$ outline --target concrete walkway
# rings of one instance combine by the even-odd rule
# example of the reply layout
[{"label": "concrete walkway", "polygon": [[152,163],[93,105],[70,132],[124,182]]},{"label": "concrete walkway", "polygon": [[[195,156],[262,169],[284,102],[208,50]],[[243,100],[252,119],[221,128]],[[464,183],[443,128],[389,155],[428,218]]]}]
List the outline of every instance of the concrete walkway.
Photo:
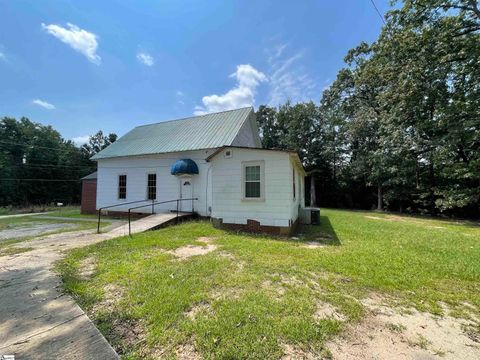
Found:
[{"label": "concrete walkway", "polygon": [[[89,245],[125,234],[125,225],[123,225],[105,233],[97,234],[92,230],[64,233],[46,236],[16,244],[15,247],[28,247],[34,250],[14,255],[0,257],[0,354],[14,354],[19,359],[115,359],[119,357],[87,316],[71,297],[61,292],[61,279],[54,273],[54,263],[63,257],[65,250]],[[175,218],[176,214],[157,214],[132,222],[133,233],[143,231],[159,226],[166,221],[170,221]]]}]

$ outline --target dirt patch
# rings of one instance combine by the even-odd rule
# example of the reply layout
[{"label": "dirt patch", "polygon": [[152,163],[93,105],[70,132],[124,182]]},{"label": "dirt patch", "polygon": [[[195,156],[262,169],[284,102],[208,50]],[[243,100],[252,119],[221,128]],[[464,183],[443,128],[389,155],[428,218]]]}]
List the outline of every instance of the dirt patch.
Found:
[{"label": "dirt patch", "polygon": [[205,301],[201,301],[203,302],[198,303],[193,306],[186,312],[185,311],[185,316],[189,318],[189,319],[193,321],[197,319],[198,315],[203,314],[209,314],[213,315],[213,309],[209,303]]},{"label": "dirt patch", "polygon": [[81,280],[88,280],[93,276],[96,266],[96,261],[95,257],[91,256],[82,260],[79,266],[79,270],[78,274]]},{"label": "dirt patch", "polygon": [[350,326],[341,337],[326,344],[332,353],[334,359],[434,359],[440,358],[445,359],[480,359],[480,345],[465,333],[465,327],[472,322],[447,316],[440,317],[410,309],[403,311],[387,306],[384,302],[378,299],[367,299],[362,302],[367,308],[368,314],[361,323]]},{"label": "dirt patch", "polygon": [[89,315],[95,317],[95,314],[107,312],[114,312],[117,305],[124,296],[125,290],[121,287],[115,284],[107,284],[103,289],[104,295],[102,301],[95,304],[89,312]]},{"label": "dirt patch", "polygon": [[212,243],[216,238],[214,237],[200,237],[196,239],[196,241],[201,242],[208,244]]},{"label": "dirt patch", "polygon": [[281,344],[281,348],[282,348],[284,355],[279,359],[284,360],[310,360],[319,359],[318,355],[308,351],[306,351],[296,346],[289,344]]},{"label": "dirt patch", "polygon": [[219,257],[225,258],[230,260],[236,267],[238,271],[242,271],[246,265],[246,262],[242,260],[238,260],[234,255],[228,252],[224,251],[221,251],[217,253]]},{"label": "dirt patch", "polygon": [[176,257],[180,260],[184,260],[190,257],[195,256],[204,255],[213,251],[217,248],[215,245],[209,244],[205,246],[203,246],[187,245],[168,252]]},{"label": "dirt patch", "polygon": [[239,299],[244,291],[244,289],[240,288],[217,288],[215,289],[209,293],[209,297],[214,301],[221,300],[234,300]]},{"label": "dirt patch", "polygon": [[318,302],[317,304],[317,308],[314,315],[314,319],[319,320],[331,319],[339,321],[346,321],[347,319],[342,313],[338,311],[335,307],[328,303],[324,302]]},{"label": "dirt patch", "polygon": [[263,280],[261,287],[266,290],[273,293],[275,296],[277,300],[280,300],[285,293],[285,289],[281,284],[275,283],[270,280],[265,280],[264,282]]},{"label": "dirt patch", "polygon": [[365,218],[377,220],[391,221],[395,221],[394,220],[386,217],[368,216],[366,215]]},{"label": "dirt patch", "polygon": [[187,342],[187,343],[179,345],[176,347],[175,352],[176,358],[179,360],[198,360],[202,359],[201,355],[198,353],[195,347],[192,342]]},{"label": "dirt patch", "polygon": [[302,280],[294,276],[288,276],[284,274],[280,274],[280,280],[282,284],[287,286],[288,287],[304,287],[306,283]]},{"label": "dirt patch", "polygon": [[429,226],[428,221],[417,220],[412,218],[397,216],[398,215],[388,215],[384,217],[374,216],[370,216],[366,215],[363,217],[370,219],[387,221],[402,222],[414,223],[420,225],[421,225],[427,228],[440,229],[447,229],[443,226],[434,225],[430,225]]},{"label": "dirt patch", "polygon": [[319,248],[326,246],[326,245],[320,242],[314,241],[308,241],[310,242],[305,242],[302,246],[302,247],[310,249],[314,249]]},{"label": "dirt patch", "polygon": [[129,351],[133,348],[137,347],[138,345],[146,340],[146,333],[145,329],[140,320],[136,320],[132,319],[128,320],[121,319],[117,319],[113,321],[111,329],[111,333],[109,336],[110,339],[115,345],[116,341],[111,340],[119,340],[119,344],[115,346],[115,350],[121,355]]}]

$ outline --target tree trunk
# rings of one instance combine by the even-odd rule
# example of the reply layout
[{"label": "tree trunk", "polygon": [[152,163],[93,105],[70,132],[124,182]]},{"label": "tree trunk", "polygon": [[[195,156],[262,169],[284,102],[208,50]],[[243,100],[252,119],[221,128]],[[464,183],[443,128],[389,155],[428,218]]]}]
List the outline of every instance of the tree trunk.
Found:
[{"label": "tree trunk", "polygon": [[435,215],[436,213],[435,200],[434,190],[435,184],[435,180],[434,167],[433,160],[430,160],[429,169],[429,180],[430,186],[429,193],[430,211],[431,215]]},{"label": "tree trunk", "polygon": [[399,212],[402,213],[403,213],[403,201],[401,198],[399,201]]},{"label": "tree trunk", "polygon": [[316,201],[316,196],[315,183],[315,179],[313,175],[311,175],[310,180],[310,205],[311,207],[315,207],[317,206]]},{"label": "tree trunk", "polygon": [[379,211],[383,211],[383,188],[381,184],[378,184],[377,193],[377,210]]}]

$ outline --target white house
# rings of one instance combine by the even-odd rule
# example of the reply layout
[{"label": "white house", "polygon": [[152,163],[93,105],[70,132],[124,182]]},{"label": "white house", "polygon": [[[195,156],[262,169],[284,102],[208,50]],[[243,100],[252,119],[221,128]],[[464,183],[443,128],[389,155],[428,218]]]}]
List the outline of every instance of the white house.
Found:
[{"label": "white house", "polygon": [[[304,170],[298,155],[293,152],[267,149],[262,149],[253,107],[234,110],[141,126],[135,128],[93,157],[98,162],[96,198],[96,208],[115,205],[111,210],[125,212],[131,207],[145,205],[134,212],[151,213],[152,198],[156,203],[179,199],[196,199],[179,201],[181,211],[193,211],[203,217],[210,217],[215,226],[234,229],[282,234],[290,233],[298,223],[299,209],[304,207]],[[176,202],[155,204],[155,212],[175,210]]]}]

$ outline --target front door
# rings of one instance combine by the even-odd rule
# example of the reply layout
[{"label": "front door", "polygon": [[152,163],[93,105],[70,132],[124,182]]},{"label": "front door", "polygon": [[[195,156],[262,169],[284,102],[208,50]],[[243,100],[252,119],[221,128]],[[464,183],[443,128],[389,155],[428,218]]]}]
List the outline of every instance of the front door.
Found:
[{"label": "front door", "polygon": [[[189,199],[193,198],[193,188],[192,179],[190,178],[180,178],[180,199]],[[193,200],[184,200],[179,202],[179,209],[184,212],[192,212]]]}]

